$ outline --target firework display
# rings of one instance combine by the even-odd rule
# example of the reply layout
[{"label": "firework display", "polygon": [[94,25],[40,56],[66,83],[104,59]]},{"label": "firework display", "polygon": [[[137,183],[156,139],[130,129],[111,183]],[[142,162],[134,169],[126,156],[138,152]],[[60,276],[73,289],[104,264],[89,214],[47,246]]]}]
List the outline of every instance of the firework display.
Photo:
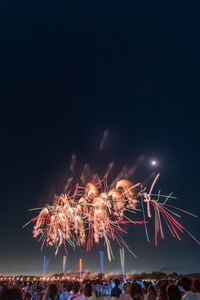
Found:
[{"label": "firework display", "polygon": [[[165,222],[172,236],[180,240],[180,234],[186,232],[198,243],[200,242],[177,220],[180,216],[176,211],[178,210],[196,217],[196,216],[173,206],[166,204],[169,199],[174,199],[171,194],[166,196],[159,193],[154,195],[153,189],[160,174],[157,174],[149,190],[143,187],[141,183],[134,184],[130,181],[126,179],[119,179],[109,190],[106,179],[100,180],[97,175],[93,176],[92,180],[83,186],[77,185],[73,194],[69,189],[68,193],[61,194],[52,205],[48,205],[40,210],[40,214],[29,222],[36,222],[33,231],[34,238],[40,237],[43,246],[45,242],[47,246],[55,246],[55,254],[57,254],[61,245],[64,245],[67,252],[66,242],[74,248],[85,244],[88,252],[94,243],[98,243],[102,238],[104,240],[109,261],[111,261],[113,255],[111,245],[111,241],[116,241],[120,247],[125,247],[135,256],[121,235],[122,233],[127,234],[128,232],[122,226],[128,223],[144,225],[147,238],[149,240],[147,228],[147,224],[150,219],[154,219],[155,235],[155,244],[157,247],[158,241],[158,235],[164,240],[164,232],[162,223]],[[137,220],[132,217],[141,214],[141,220]]]}]

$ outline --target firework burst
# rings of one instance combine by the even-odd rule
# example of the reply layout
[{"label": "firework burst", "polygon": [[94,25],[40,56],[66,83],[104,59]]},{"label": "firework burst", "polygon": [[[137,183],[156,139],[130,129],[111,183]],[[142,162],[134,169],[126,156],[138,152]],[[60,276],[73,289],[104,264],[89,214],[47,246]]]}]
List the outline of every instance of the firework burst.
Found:
[{"label": "firework burst", "polygon": [[[176,211],[187,213],[197,218],[197,216],[188,212],[167,204],[168,199],[174,199],[171,194],[168,195],[154,194],[153,190],[160,174],[156,174],[148,193],[146,188],[143,187],[141,183],[134,184],[130,181],[126,179],[121,179],[116,182],[115,186],[109,190],[106,179],[100,180],[96,174],[85,186],[76,185],[74,193],[66,193],[59,196],[52,205],[48,205],[40,210],[39,215],[26,224],[32,222],[36,222],[33,230],[33,236],[42,240],[42,248],[46,241],[46,246],[55,246],[55,254],[57,254],[61,245],[64,245],[67,252],[66,242],[73,248],[86,244],[86,250],[89,251],[94,243],[98,243],[102,239],[104,240],[109,261],[111,261],[113,255],[111,245],[111,241],[117,241],[120,247],[124,247],[135,256],[120,234],[122,233],[127,234],[128,232],[123,229],[123,225],[128,223],[137,224],[144,224],[147,240],[149,240],[147,225],[149,219],[154,219],[155,235],[155,245],[157,246],[159,233],[162,239],[164,239],[163,221],[165,222],[170,232],[174,238],[181,239],[180,235],[186,231],[199,245],[200,243],[177,219],[181,216]],[[136,221],[132,216],[135,214],[141,214],[141,221]]]}]

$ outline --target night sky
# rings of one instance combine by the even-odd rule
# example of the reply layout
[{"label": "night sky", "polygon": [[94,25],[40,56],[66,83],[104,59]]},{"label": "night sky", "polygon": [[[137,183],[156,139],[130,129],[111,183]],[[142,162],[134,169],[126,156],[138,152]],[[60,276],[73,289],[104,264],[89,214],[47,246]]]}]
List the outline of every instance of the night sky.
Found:
[{"label": "night sky", "polygon": [[[41,244],[32,237],[32,225],[22,228],[27,221],[35,216],[35,212],[28,212],[29,208],[40,207],[53,201],[53,195],[63,192],[69,173],[69,167],[72,154],[77,154],[77,167],[80,171],[86,161],[96,173],[102,174],[109,162],[114,161],[116,172],[124,165],[131,166],[139,160],[139,165],[131,181],[147,180],[151,184],[151,173],[161,172],[161,176],[156,188],[166,193],[174,192],[178,199],[169,203],[198,214],[200,206],[199,191],[199,129],[199,98],[200,94],[199,85],[200,71],[199,8],[198,1],[183,2],[143,1],[104,1],[78,2],[70,1],[49,3],[44,1],[22,1],[18,3],[2,1],[0,11],[1,16],[0,79],[0,120],[1,138],[0,157],[1,161],[0,176],[0,274],[41,274],[43,255],[51,257],[48,273],[62,272],[63,247],[55,259],[53,248],[40,251]],[[134,258],[126,250],[125,255],[125,271],[148,271],[157,270],[176,271],[182,273],[200,271],[199,259],[200,247],[188,236],[184,234],[181,242],[173,239],[166,227],[164,241],[159,240],[159,247],[154,246],[153,223],[149,225],[151,242],[147,243],[143,225],[128,226],[129,236],[124,238],[139,258]],[[74,251],[69,249],[67,264],[67,270],[78,270],[78,258],[83,257],[83,268],[95,271],[100,271],[99,250],[103,250],[103,242],[89,253],[83,247]],[[183,214],[182,222],[199,239],[199,220]],[[115,259],[111,264],[105,258],[105,272],[120,270],[119,253],[118,247],[113,243]],[[102,151],[98,148],[105,129],[109,132]],[[158,162],[157,167],[151,167],[150,160],[155,158]]]}]

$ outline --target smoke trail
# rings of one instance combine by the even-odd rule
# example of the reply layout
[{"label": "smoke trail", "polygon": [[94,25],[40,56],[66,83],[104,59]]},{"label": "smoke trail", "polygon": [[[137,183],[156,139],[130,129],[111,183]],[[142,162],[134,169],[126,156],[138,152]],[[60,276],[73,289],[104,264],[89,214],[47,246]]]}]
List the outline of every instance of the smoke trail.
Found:
[{"label": "smoke trail", "polygon": [[85,184],[87,182],[88,178],[88,176],[89,178],[91,173],[90,170],[89,165],[86,163],[83,168],[83,169],[80,179],[83,184]]},{"label": "smoke trail", "polygon": [[77,155],[73,154],[71,160],[70,169],[73,173],[75,165],[76,161],[76,156]]},{"label": "smoke trail", "polygon": [[69,177],[65,186],[64,190],[65,192],[68,188],[73,179],[73,177],[70,177],[70,179]]},{"label": "smoke trail", "polygon": [[104,176],[105,179],[107,179],[113,167],[114,163],[115,162],[111,162],[110,164],[109,162],[108,168]]},{"label": "smoke trail", "polygon": [[105,130],[102,138],[100,143],[99,148],[101,150],[103,150],[105,142],[108,136],[108,132],[110,131],[106,130]]},{"label": "smoke trail", "polygon": [[128,178],[132,176],[135,172],[136,170],[141,164],[144,160],[144,156],[142,155],[138,157],[136,161],[132,166],[131,168],[130,166],[130,168],[127,175],[128,177]]}]

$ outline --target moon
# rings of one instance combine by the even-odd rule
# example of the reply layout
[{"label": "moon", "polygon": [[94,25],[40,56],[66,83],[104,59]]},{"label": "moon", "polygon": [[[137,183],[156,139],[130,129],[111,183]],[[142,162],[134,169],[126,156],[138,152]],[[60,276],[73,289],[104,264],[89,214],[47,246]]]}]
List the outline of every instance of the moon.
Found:
[{"label": "moon", "polygon": [[156,166],[157,165],[157,161],[156,160],[152,160],[151,163],[152,166]]}]

